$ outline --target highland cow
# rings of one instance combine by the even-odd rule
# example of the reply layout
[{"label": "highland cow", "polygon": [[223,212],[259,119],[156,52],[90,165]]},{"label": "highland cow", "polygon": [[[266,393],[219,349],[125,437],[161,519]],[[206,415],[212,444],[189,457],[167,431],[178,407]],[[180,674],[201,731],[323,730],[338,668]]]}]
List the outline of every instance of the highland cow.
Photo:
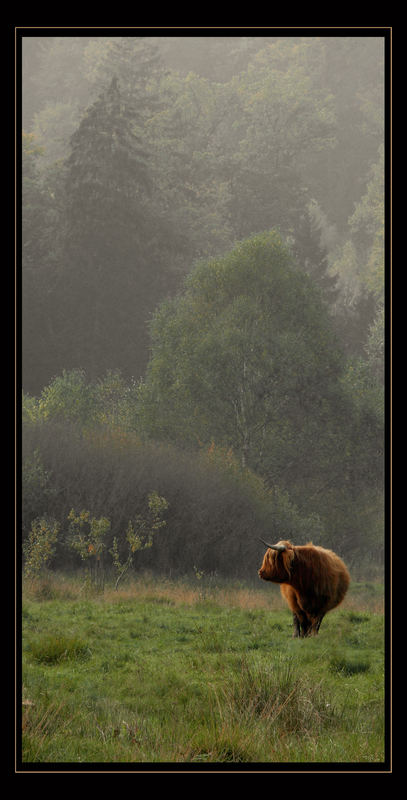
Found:
[{"label": "highland cow", "polygon": [[262,565],[258,573],[261,579],[280,584],[280,591],[294,615],[294,637],[314,635],[318,633],[322,620],[326,613],[341,603],[347,591],[350,581],[349,573],[343,561],[332,551],[310,543],[303,546],[294,546],[290,541],[281,541],[274,545],[263,543],[268,548],[264,556]]}]

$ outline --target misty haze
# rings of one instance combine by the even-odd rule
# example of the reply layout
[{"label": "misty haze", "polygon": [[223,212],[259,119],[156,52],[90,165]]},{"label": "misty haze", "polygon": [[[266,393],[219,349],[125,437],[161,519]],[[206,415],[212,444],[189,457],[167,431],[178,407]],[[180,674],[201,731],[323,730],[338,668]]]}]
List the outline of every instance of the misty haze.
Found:
[{"label": "misty haze", "polygon": [[[22,36],[22,531],[24,576],[31,586],[52,586],[56,576],[78,576],[87,589],[116,596],[142,576],[151,576],[150,594],[160,581],[189,580],[203,592],[223,581],[243,581],[264,596],[277,596],[257,577],[264,551],[258,541],[312,543],[333,550],[347,564],[353,581],[382,581],[384,557],[384,210],[385,40],[382,35],[340,36],[97,36]],[[327,633],[345,611],[328,614]]]}]

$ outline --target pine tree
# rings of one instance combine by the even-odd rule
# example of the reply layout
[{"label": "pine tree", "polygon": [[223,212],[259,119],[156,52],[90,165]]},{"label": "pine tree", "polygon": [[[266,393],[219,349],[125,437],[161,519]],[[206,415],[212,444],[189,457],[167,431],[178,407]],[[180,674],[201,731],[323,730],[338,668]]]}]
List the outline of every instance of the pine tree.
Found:
[{"label": "pine tree", "polygon": [[311,278],[315,284],[321,291],[323,299],[331,306],[336,302],[338,295],[337,283],[338,277],[329,273],[328,251],[321,242],[321,231],[309,208],[305,208],[299,217],[294,234],[295,238],[293,250],[297,263]]},{"label": "pine tree", "polygon": [[121,94],[128,106],[132,106],[137,109],[137,114],[148,117],[153,113],[157,106],[158,101],[156,88],[164,71],[155,37],[110,37],[92,40],[87,47],[86,56],[86,61],[88,65],[87,78],[91,85],[107,85],[113,73],[119,81]]},{"label": "pine tree", "polygon": [[128,109],[122,100],[117,80],[114,76],[108,88],[89,109],[71,140],[72,153],[67,163],[68,175],[66,186],[67,194],[67,221],[69,232],[74,233],[73,247],[87,249],[91,246],[104,253],[107,244],[116,250],[124,232],[127,240],[135,232],[134,223],[136,217],[141,225],[143,193],[149,190],[147,155],[133,131],[133,114],[128,114]]},{"label": "pine tree", "polygon": [[147,196],[150,190],[149,166],[146,152],[134,131],[135,111],[129,108],[121,94],[118,81],[114,76],[109,86],[89,109],[71,140],[72,152],[67,162],[65,248],[59,288],[63,328],[61,332],[61,367],[83,367],[90,377],[100,376],[108,369],[121,369],[126,373],[141,374],[147,356],[147,341],[146,320],[157,301],[157,277],[151,257],[151,244],[154,234],[154,222],[148,212]]}]

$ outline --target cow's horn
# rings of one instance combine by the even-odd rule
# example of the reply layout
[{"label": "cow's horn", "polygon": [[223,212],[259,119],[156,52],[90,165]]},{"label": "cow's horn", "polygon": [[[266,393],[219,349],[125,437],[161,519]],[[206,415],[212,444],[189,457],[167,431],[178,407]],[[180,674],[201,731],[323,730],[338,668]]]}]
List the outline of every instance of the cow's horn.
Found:
[{"label": "cow's horn", "polygon": [[273,549],[279,552],[285,551],[286,550],[286,546],[284,545],[273,545],[269,544],[263,540],[261,539],[259,540],[267,547],[271,549]]}]

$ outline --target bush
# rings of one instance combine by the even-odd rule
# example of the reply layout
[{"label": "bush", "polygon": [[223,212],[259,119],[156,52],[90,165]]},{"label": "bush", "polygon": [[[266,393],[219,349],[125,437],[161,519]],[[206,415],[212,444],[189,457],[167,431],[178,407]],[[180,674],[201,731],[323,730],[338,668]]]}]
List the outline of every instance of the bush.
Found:
[{"label": "bush", "polygon": [[[317,520],[300,516],[284,493],[266,491],[261,480],[238,464],[231,453],[212,447],[194,455],[172,446],[141,442],[134,434],[85,432],[67,423],[44,423],[28,426],[24,435],[25,457],[29,459],[36,453],[48,477],[47,492],[41,495],[44,507],[61,525],[61,539],[58,551],[58,567],[80,564],[79,558],[69,546],[69,524],[67,519],[71,509],[86,509],[93,519],[107,518],[112,523],[105,539],[105,551],[112,549],[116,538],[117,556],[122,564],[128,556],[127,532],[130,521],[136,530],[138,518],[147,518],[149,497],[160,496],[169,504],[165,514],[166,525],[156,533],[152,546],[134,553],[134,566],[160,573],[179,575],[198,569],[208,575],[215,572],[230,577],[256,577],[264,549],[257,538],[291,538],[300,543],[316,535]],[[23,503],[32,503],[30,494],[26,497],[23,485]],[[24,507],[25,518],[29,519],[29,508]]]},{"label": "bush", "polygon": [[25,543],[24,549],[25,561],[24,571],[27,578],[37,578],[51,560],[55,554],[57,541],[59,532],[59,523],[54,519],[50,519],[44,516],[42,518],[36,519],[32,522],[31,530],[28,539]]}]

